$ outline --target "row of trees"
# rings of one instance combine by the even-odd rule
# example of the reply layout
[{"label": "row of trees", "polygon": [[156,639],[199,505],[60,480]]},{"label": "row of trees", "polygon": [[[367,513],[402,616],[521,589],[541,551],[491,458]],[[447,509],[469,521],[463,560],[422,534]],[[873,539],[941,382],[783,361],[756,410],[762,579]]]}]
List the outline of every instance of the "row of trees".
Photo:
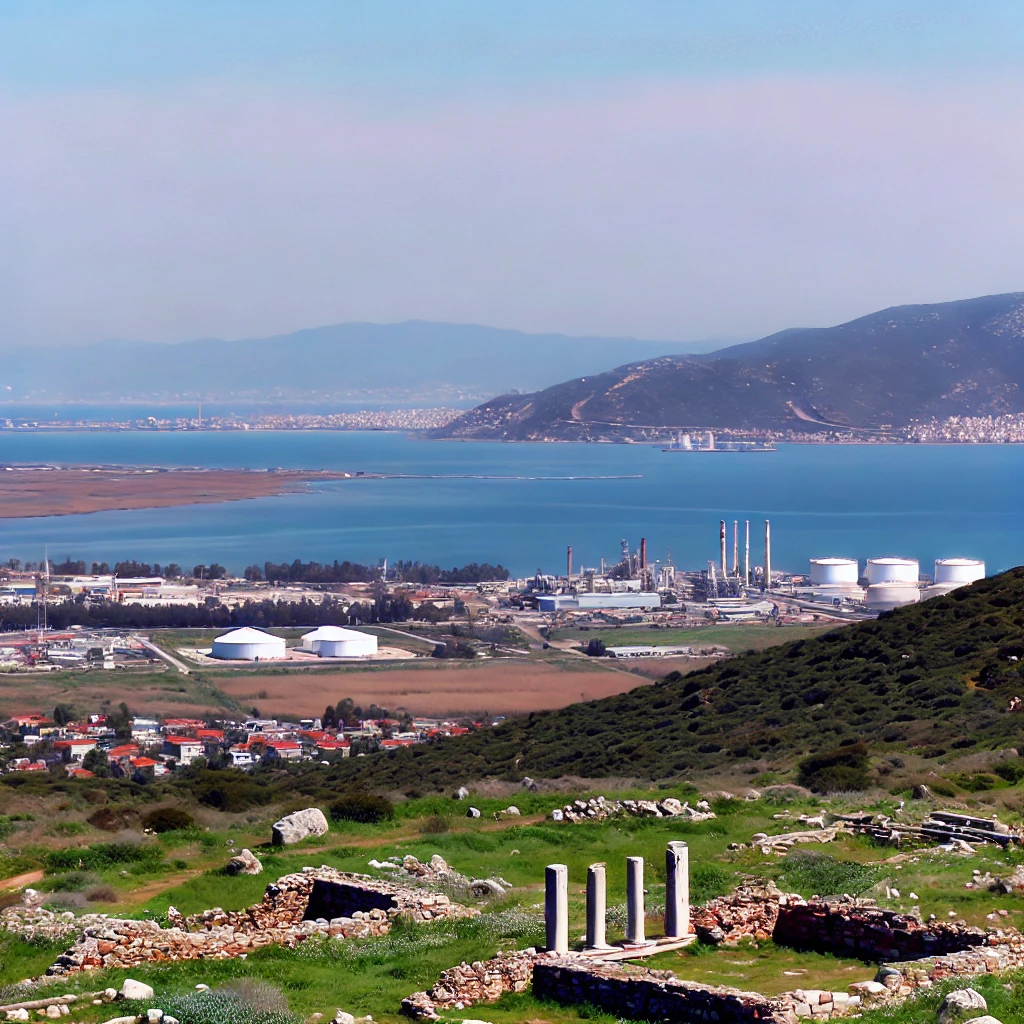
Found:
[{"label": "row of trees", "polygon": [[[159,577],[170,578],[182,578],[191,575],[192,578],[215,579],[225,578],[228,574],[227,569],[218,563],[195,565],[190,574],[176,563],[169,563],[163,566],[159,563],[147,563],[130,560],[116,562],[112,568],[108,562],[93,562],[89,565],[83,560],[75,560],[67,557],[62,561],[50,561],[50,572],[55,575],[114,575],[124,578]],[[22,563],[19,559],[10,558],[5,565],[13,571],[43,571],[46,564],[29,561]]]},{"label": "row of trees", "polygon": [[[370,582],[380,578],[382,569],[348,561],[323,564],[314,561],[306,562],[296,559],[291,563],[266,562],[262,568],[255,564],[248,566],[244,573],[246,580],[263,581],[317,583],[337,583]],[[388,580],[424,584],[472,584],[487,581],[508,580],[510,573],[503,566],[472,562],[465,566],[448,569],[412,561],[398,561],[388,567]]]}]

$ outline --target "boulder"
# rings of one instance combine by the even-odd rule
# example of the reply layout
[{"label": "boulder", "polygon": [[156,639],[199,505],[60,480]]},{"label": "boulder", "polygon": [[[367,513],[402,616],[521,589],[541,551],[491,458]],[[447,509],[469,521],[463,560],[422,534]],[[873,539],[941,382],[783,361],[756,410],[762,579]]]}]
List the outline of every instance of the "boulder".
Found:
[{"label": "boulder", "polygon": [[929,787],[923,784],[914,785],[912,792],[912,799],[919,800],[933,799],[933,795]]},{"label": "boulder", "polygon": [[565,820],[565,815],[562,809],[556,808],[551,811],[550,817],[552,821],[559,822]]},{"label": "boulder", "polygon": [[964,1022],[964,1024],[1002,1024],[1002,1022],[990,1015],[987,1014],[982,1016],[976,1017]]},{"label": "boulder", "polygon": [[225,869],[229,875],[258,875],[262,873],[263,866],[260,860],[247,848],[243,848],[240,852],[229,859]]},{"label": "boulder", "polygon": [[975,990],[968,988],[948,992],[938,1010],[938,1018],[939,1024],[954,1024],[985,1013],[988,1009],[986,1001],[982,995]]},{"label": "boulder", "polygon": [[272,826],[272,841],[274,845],[287,845],[299,842],[307,837],[323,835],[328,832],[328,823],[322,811],[318,808],[308,808],[283,817]]},{"label": "boulder", "polygon": [[472,895],[479,898],[486,897],[503,898],[506,894],[505,888],[494,879],[473,879],[470,883],[469,887]]},{"label": "boulder", "polygon": [[520,810],[515,805],[511,805],[499,812],[504,816],[516,817],[520,816]]},{"label": "boulder", "polygon": [[338,1009],[334,1018],[335,1024],[355,1024],[356,1018],[351,1013]]},{"label": "boulder", "polygon": [[153,1001],[155,993],[151,986],[132,979],[125,979],[119,991],[119,995],[123,998],[131,1000],[148,1001]]}]

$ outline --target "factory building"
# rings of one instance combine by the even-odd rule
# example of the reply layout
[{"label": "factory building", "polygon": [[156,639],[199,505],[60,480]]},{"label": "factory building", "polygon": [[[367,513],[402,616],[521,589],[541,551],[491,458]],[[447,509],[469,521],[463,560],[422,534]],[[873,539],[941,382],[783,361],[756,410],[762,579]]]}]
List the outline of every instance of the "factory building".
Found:
[{"label": "factory building", "polygon": [[574,610],[585,611],[622,609],[648,610],[661,608],[661,597],[659,593],[642,592],[618,593],[580,593],[576,595],[559,594],[555,595],[540,595],[537,599],[538,609],[543,612],[556,612],[562,610]]},{"label": "factory building", "polygon": [[282,660],[286,658],[286,647],[285,640],[260,630],[249,627],[242,627],[216,638],[213,642],[211,657],[226,660],[266,661],[273,660]]},{"label": "factory building", "polygon": [[326,658],[352,658],[371,657],[377,654],[378,646],[378,639],[375,635],[335,626],[322,626],[302,636],[301,648]]}]

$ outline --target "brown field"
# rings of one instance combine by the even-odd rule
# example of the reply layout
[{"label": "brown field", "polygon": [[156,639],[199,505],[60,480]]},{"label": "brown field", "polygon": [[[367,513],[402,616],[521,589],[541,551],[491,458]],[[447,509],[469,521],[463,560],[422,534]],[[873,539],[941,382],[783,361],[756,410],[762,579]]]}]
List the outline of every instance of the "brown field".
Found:
[{"label": "brown field", "polygon": [[89,467],[0,471],[0,518],[32,517],[209,503],[270,496],[301,489],[308,480],[333,479],[341,474],[311,471],[283,471],[274,473],[227,470],[172,470],[148,471],[138,468],[96,469]]},{"label": "brown field", "polygon": [[263,676],[259,675],[218,678],[217,687],[240,702],[257,706],[263,716],[319,716],[326,706],[347,697],[364,707],[374,702],[391,710],[402,707],[414,714],[438,716],[481,713],[508,714],[559,708],[574,702],[612,696],[647,684],[643,678],[630,673],[600,668],[563,669],[549,663],[537,661],[520,661],[471,665],[442,665],[382,671],[350,671],[313,675]]}]

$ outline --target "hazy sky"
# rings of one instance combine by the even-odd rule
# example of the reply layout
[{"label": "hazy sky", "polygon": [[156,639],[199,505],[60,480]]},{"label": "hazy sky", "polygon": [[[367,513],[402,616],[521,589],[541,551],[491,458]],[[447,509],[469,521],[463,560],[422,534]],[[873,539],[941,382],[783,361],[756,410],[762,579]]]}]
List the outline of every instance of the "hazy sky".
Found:
[{"label": "hazy sky", "polygon": [[1024,289],[1024,3],[668,0],[657,2],[278,0],[4,0],[0,5],[0,344],[81,342],[111,337],[170,340],[207,336],[245,337],[349,320],[436,319],[542,330],[671,339],[755,337],[786,326],[833,324],[887,305]]}]

